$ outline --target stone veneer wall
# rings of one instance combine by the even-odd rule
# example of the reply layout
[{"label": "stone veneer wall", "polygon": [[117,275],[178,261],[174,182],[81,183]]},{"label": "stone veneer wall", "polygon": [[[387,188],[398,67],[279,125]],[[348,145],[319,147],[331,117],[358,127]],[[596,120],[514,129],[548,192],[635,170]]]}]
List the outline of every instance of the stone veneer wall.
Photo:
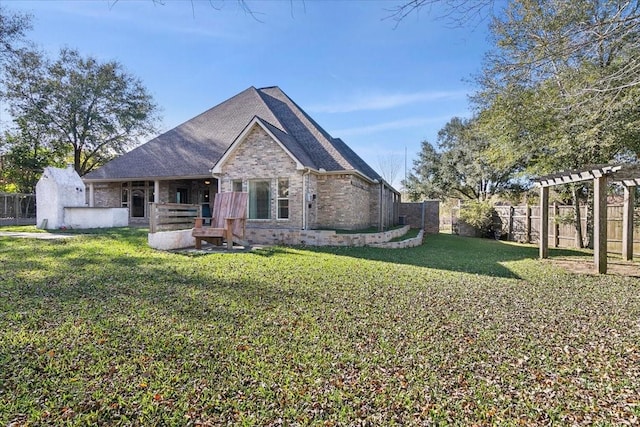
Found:
[{"label": "stone veneer wall", "polygon": [[401,228],[379,233],[367,233],[339,234],[332,230],[311,230],[277,229],[247,228],[245,238],[251,244],[288,245],[331,246],[378,246],[404,234],[410,229],[409,225]]},{"label": "stone veneer wall", "polygon": [[121,183],[117,182],[118,183],[98,183],[94,184],[94,207],[107,207],[111,208],[116,207],[121,207]]},{"label": "stone veneer wall", "polygon": [[[94,183],[94,207],[108,207],[112,208],[117,207],[121,207],[122,186],[122,182],[117,182],[113,183]],[[175,202],[175,187],[179,186],[183,187],[185,185],[177,185],[172,181],[160,181],[159,201],[162,202]],[[170,194],[170,187],[172,187],[173,192]],[[215,187],[210,189],[215,193]],[[153,186],[149,186],[152,190]],[[174,196],[170,199],[170,195]]]},{"label": "stone veneer wall", "polygon": [[382,248],[389,249],[397,249],[414,247],[422,245],[424,241],[424,236],[425,232],[421,229],[416,237],[399,241],[378,243],[371,244],[372,247]]}]

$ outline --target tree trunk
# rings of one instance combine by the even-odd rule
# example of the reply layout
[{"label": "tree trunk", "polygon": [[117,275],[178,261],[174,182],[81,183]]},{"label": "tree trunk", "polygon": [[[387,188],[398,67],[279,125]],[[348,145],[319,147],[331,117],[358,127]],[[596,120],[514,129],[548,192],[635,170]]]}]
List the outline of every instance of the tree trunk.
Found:
[{"label": "tree trunk", "polygon": [[76,148],[74,150],[74,168],[78,174],[78,175],[82,176],[83,172],[81,166],[81,150]]}]

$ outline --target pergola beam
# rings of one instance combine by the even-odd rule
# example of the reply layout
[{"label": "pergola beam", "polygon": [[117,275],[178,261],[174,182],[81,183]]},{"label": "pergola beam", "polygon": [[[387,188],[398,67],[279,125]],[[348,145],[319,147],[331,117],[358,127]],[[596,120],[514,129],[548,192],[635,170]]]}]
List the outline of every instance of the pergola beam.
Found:
[{"label": "pergola beam", "polygon": [[544,176],[540,177],[536,181],[540,186],[544,187],[587,181],[610,175],[622,170],[622,165],[599,165],[583,170],[572,170]]}]

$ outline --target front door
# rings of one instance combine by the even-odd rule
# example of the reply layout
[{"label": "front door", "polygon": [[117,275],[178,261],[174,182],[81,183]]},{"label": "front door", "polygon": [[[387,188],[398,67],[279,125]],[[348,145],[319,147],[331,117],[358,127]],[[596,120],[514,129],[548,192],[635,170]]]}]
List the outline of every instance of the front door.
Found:
[{"label": "front door", "polygon": [[137,218],[145,218],[145,194],[144,190],[139,189],[135,189],[132,193],[132,205],[131,216]]}]

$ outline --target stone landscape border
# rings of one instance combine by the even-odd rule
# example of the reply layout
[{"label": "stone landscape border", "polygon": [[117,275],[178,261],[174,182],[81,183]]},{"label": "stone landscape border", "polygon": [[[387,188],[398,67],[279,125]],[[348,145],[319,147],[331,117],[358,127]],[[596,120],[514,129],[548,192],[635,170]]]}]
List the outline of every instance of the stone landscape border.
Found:
[{"label": "stone landscape border", "polygon": [[[393,249],[420,246],[424,238],[424,230],[420,230],[419,235],[413,238],[399,241],[390,241],[406,234],[411,227],[407,225],[400,228],[376,233],[352,233],[346,234],[338,233],[334,230],[304,230],[247,228],[245,238],[251,244],[263,245],[314,246],[360,247],[367,246]],[[187,230],[167,231],[152,233],[148,234],[148,243],[153,249],[166,250],[181,249],[195,246],[195,239],[191,235],[191,229]]]}]

